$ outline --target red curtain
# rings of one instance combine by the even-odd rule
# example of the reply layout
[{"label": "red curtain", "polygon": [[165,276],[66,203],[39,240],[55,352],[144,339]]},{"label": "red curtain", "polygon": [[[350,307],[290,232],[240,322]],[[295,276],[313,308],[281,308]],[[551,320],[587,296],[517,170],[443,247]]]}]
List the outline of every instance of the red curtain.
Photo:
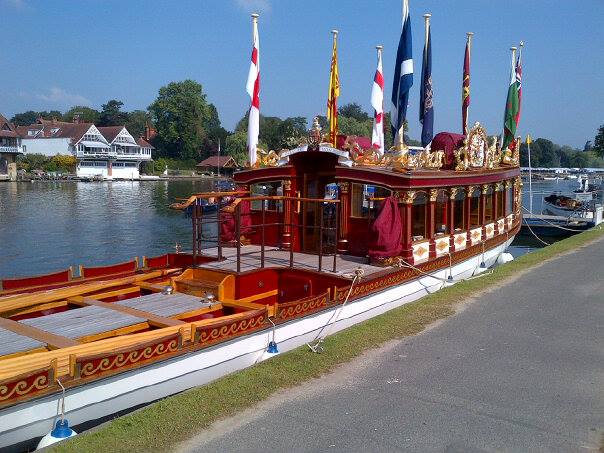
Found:
[{"label": "red curtain", "polygon": [[[228,242],[236,240],[236,219],[235,221],[236,209],[233,213],[225,212],[220,213],[220,217],[221,240],[224,242]],[[250,205],[250,201],[240,201],[240,234],[243,235],[251,233],[252,219]]]},{"label": "red curtain", "polygon": [[369,243],[368,255],[372,258],[383,258],[396,256],[400,254],[402,250],[402,222],[398,205],[398,201],[396,197],[390,196],[383,201],[378,215],[371,225],[369,233],[370,238]]}]

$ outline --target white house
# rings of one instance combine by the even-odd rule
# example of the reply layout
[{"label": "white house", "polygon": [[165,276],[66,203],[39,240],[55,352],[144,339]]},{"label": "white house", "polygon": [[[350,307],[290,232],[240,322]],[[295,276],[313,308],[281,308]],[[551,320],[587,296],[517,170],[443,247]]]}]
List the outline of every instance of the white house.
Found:
[{"label": "white house", "polygon": [[0,180],[15,180],[17,175],[16,159],[18,155],[24,152],[21,139],[16,129],[5,117],[0,114]]},{"label": "white house", "polygon": [[139,171],[140,163],[151,159],[151,146],[145,142],[149,146],[141,147],[124,126],[97,127],[90,123],[74,123],[44,120],[40,119],[37,123],[31,125],[17,128],[27,146],[27,154],[39,153],[48,156],[53,156],[59,154],[72,154],[77,158],[76,173],[78,177],[98,177],[104,179],[138,179],[140,175]]},{"label": "white house", "polygon": [[99,127],[98,129],[103,135],[110,145],[112,155],[115,156],[115,160],[111,159],[109,162],[109,175],[114,179],[138,179],[140,175],[140,166],[141,162],[151,160],[151,149],[141,147],[124,126],[111,126],[107,127]]}]

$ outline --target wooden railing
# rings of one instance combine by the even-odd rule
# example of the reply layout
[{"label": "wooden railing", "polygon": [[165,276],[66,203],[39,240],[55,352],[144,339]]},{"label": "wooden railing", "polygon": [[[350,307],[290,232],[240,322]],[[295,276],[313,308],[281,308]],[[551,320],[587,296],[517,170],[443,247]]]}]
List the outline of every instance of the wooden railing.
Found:
[{"label": "wooden railing", "polygon": [[[333,259],[332,270],[336,271],[337,250],[340,210],[340,200],[336,200],[282,196],[258,196],[238,197],[228,205],[218,209],[217,215],[208,216],[203,214],[204,200],[213,199],[219,206],[223,198],[232,196],[237,192],[211,192],[192,196],[184,202],[172,205],[173,208],[184,209],[191,209],[193,232],[193,253],[194,259],[203,253],[203,242],[214,238],[217,243],[217,260],[223,260],[223,247],[220,230],[221,224],[227,214],[233,215],[235,222],[236,271],[241,272],[242,203],[260,202],[259,214],[261,219],[260,223],[256,223],[249,226],[243,226],[260,232],[259,244],[260,248],[260,267],[265,268],[266,228],[282,228],[289,233],[289,244],[280,244],[285,249],[289,249],[289,267],[294,267],[294,249],[296,243],[300,244],[300,232],[311,229],[318,230],[318,271],[323,270],[323,258],[330,255]],[[312,203],[318,206],[319,223],[311,225],[294,221],[294,215],[302,215],[307,205]],[[266,222],[266,202],[280,203],[281,211],[277,210],[280,220],[276,222]],[[334,253],[325,253],[323,240],[325,232],[334,234]],[[216,224],[217,237],[203,236],[204,225]],[[325,206],[334,206],[333,214],[329,215],[333,218],[333,226],[325,225]]]}]

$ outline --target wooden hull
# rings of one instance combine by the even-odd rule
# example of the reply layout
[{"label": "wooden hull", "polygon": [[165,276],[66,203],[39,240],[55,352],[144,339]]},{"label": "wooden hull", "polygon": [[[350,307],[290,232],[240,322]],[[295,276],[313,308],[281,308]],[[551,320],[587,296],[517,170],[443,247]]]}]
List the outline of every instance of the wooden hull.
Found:
[{"label": "wooden hull", "polygon": [[[198,350],[189,352],[151,363],[146,366],[115,374],[74,387],[68,388],[65,401],[66,415],[72,425],[88,422],[197,386],[205,384],[234,371],[246,368],[272,356],[265,352],[272,335],[270,327]],[[374,284],[360,285],[358,296],[346,305],[336,304],[320,311],[287,320],[276,327],[275,338],[281,353],[313,341],[324,326],[332,321],[331,334],[410,302],[440,289],[446,284],[442,280],[452,274],[455,281],[481,273],[480,263],[484,260],[486,266],[493,266],[513,239],[517,227],[507,235],[491,243],[483,255],[476,247],[455,262],[450,269],[447,265],[427,272],[435,277],[427,276],[405,280],[401,283],[380,286],[379,279]],[[53,393],[0,409],[0,448],[17,444],[43,435],[50,430],[57,415],[59,394]],[[402,279],[407,269],[397,271],[380,278],[396,282],[397,277]],[[378,289],[369,292],[369,285]]]}]

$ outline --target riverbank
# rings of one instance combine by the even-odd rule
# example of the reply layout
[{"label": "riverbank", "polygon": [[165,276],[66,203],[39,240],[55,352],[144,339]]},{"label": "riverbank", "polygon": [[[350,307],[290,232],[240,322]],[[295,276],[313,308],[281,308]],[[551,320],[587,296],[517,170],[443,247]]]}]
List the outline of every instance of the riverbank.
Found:
[{"label": "riverbank", "polygon": [[242,371],[222,378],[212,383],[163,400],[131,414],[120,418],[55,447],[53,451],[72,452],[107,450],[116,451],[164,451],[171,450],[217,420],[230,416],[263,400],[279,391],[295,386],[329,372],[339,365],[391,340],[417,334],[436,321],[453,315],[461,304],[483,292],[508,284],[528,270],[564,253],[570,253],[604,236],[604,229],[594,229],[523,256],[508,264],[497,268],[477,279],[465,281],[329,337],[325,343],[325,353],[313,354],[303,347],[281,355]]}]

